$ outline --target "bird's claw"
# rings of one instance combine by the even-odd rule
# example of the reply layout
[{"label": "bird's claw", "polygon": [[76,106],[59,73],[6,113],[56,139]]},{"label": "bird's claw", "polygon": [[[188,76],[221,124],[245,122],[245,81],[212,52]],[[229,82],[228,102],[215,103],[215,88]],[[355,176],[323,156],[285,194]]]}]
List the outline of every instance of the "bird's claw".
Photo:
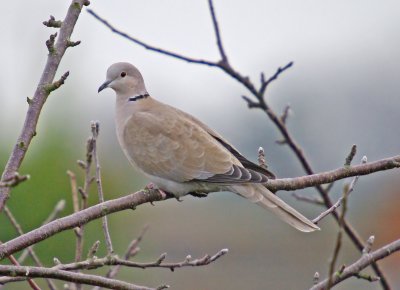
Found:
[{"label": "bird's claw", "polygon": [[196,192],[190,192],[189,194],[195,197],[202,198],[209,196],[206,194],[208,193]]}]

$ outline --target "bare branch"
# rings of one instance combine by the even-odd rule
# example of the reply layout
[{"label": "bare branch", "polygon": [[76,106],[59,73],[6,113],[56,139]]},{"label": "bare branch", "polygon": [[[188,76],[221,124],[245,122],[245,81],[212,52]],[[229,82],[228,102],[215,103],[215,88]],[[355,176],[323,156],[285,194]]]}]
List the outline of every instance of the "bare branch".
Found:
[{"label": "bare branch", "polygon": [[[65,217],[58,219],[57,222],[52,222],[14,239],[0,246],[0,260],[9,255],[26,247],[41,241],[61,231],[83,225],[93,220],[112,213],[130,208],[134,208],[139,205],[145,203],[163,200],[169,198],[162,194],[156,189],[142,190],[132,194],[104,202]],[[267,186],[275,191],[280,190],[294,190],[325,183],[329,183],[342,178],[359,175],[369,174],[377,171],[398,168],[400,156],[397,156],[373,162],[359,165],[348,168],[342,168],[329,172],[295,178],[291,178],[268,180]],[[361,247],[364,248],[364,242]]]},{"label": "bare branch", "polygon": [[[93,156],[96,169],[96,177],[97,189],[99,198],[99,202],[102,203],[104,202],[104,196],[102,187],[101,174],[100,164],[98,159],[97,148],[97,139],[99,132],[99,123],[98,121],[94,122],[92,121],[91,123],[91,127],[93,143]],[[107,248],[108,255],[112,255],[114,251],[113,248],[109,231],[108,221],[107,220],[107,216],[103,216],[102,219],[102,227],[104,232]]]},{"label": "bare branch", "polygon": [[216,17],[214,8],[212,0],[208,0],[210,13],[212,18],[213,25],[217,43],[217,46],[219,50],[221,58],[221,62],[225,64],[226,66],[229,63],[223,47],[222,41],[219,29],[218,21]]},{"label": "bare branch", "polygon": [[28,278],[49,278],[89,285],[98,286],[110,289],[115,289],[122,290],[120,289],[135,290],[154,290],[154,288],[150,288],[143,286],[136,285],[129,283],[117,280],[106,278],[99,276],[72,272],[50,268],[40,267],[20,266],[0,265],[0,274],[7,276],[12,276]]},{"label": "bare branch", "polygon": [[[65,200],[60,200],[56,205],[52,212],[50,214],[42,224],[43,225],[48,223],[56,219],[60,213],[61,212],[64,210],[65,206]],[[29,254],[29,251],[27,247],[22,253],[18,259],[18,261],[21,265],[23,263]]]},{"label": "bare branch", "polygon": [[[137,254],[139,251],[138,245],[142,240],[144,235],[147,231],[149,227],[146,225],[142,230],[137,238],[133,240],[132,241],[129,245],[125,253],[124,258],[126,260],[128,260]],[[121,265],[116,265],[109,270],[106,275],[107,278],[114,278],[117,274],[119,271],[121,267]],[[98,290],[98,288],[94,288],[93,290]]]},{"label": "bare branch", "polygon": [[[28,278],[27,281],[30,287],[34,290],[41,290],[39,286],[38,286],[34,280]],[[20,266],[19,262],[17,261],[13,255],[11,255],[7,258],[11,261],[12,264],[16,266]],[[2,285],[1,282],[2,277],[0,277],[0,288],[2,288],[1,285]],[[1,240],[0,243],[1,245]]]},{"label": "bare branch", "polygon": [[293,66],[293,62],[290,62],[283,67],[279,67],[275,73],[275,74],[271,76],[268,80],[265,81],[263,77],[262,80],[261,86],[259,90],[259,96],[263,96],[265,93],[267,88],[270,84],[272,82],[276,80],[280,75],[291,67]]},{"label": "bare branch", "polygon": [[[22,228],[11,211],[6,205],[4,208],[4,212],[19,235],[23,235],[24,234]],[[42,267],[43,265],[40,260],[33,248],[34,247],[30,246],[26,248],[26,249],[28,253],[31,257],[34,262],[38,267]],[[50,289],[52,290],[56,289],[56,287],[52,282],[51,280],[47,279],[46,280],[46,281]],[[17,262],[19,265],[18,261]]]},{"label": "bare branch", "polygon": [[[376,262],[400,250],[400,239],[397,240],[392,242],[382,247],[375,251],[369,253],[365,253],[354,263],[349,266],[345,267],[340,275],[334,275],[332,281],[332,287],[343,281],[353,276],[355,277],[359,277],[359,274],[362,270]],[[322,290],[327,288],[328,282],[327,278],[316,285],[309,289],[312,290]],[[381,283],[381,279],[377,279],[380,281]]]},{"label": "bare branch", "polygon": [[[81,11],[83,4],[87,4],[87,0],[72,0],[68,11],[59,31],[59,36],[54,46],[57,53],[50,53],[47,58],[47,62],[43,70],[43,72],[35,92],[28,109],[23,127],[3,172],[1,180],[3,182],[15,174],[18,170],[24,158],[32,139],[36,134],[36,129],[38,121],[42,108],[46,101],[49,91],[46,87],[51,86],[62,58],[68,46],[67,41],[70,37]],[[9,197],[10,191],[10,187],[0,187],[0,213],[3,209],[6,201]]]},{"label": "bare branch", "polygon": [[186,257],[183,261],[177,262],[164,262],[166,258],[167,254],[165,253],[161,254],[155,261],[151,262],[134,262],[114,256],[108,256],[101,258],[92,257],[84,261],[76,262],[68,264],[60,264],[53,267],[52,269],[71,271],[75,270],[96,269],[105,266],[116,266],[116,265],[129,267],[132,268],[139,268],[143,269],[150,268],[164,268],[169,269],[173,272],[176,268],[189,267],[193,267],[204,266],[209,264],[215,261],[227,253],[228,253],[228,249],[222,249],[212,256],[206,255],[204,257],[196,259],[192,259],[190,255]]},{"label": "bare branch", "polygon": [[292,196],[295,198],[300,201],[302,201],[317,205],[323,206],[324,204],[324,203],[320,198],[316,197],[310,197],[303,195],[301,195],[293,191]]},{"label": "bare branch", "polygon": [[[345,187],[345,190],[341,198],[339,198],[337,202],[331,207],[325,211],[323,212],[317,217],[312,222],[316,224],[329,214],[335,211],[341,204],[345,202],[345,200],[354,189],[355,186],[359,178],[359,174],[358,176],[355,176],[350,184],[350,185]],[[365,164],[367,162],[367,158],[365,155],[362,159],[361,164]],[[341,223],[339,223],[339,227],[343,226],[344,221],[344,217],[343,215],[343,219]],[[344,216],[344,212],[342,213]],[[355,148],[354,145],[353,148]]]},{"label": "bare branch", "polygon": [[152,190],[143,190],[112,200],[106,201],[65,217],[60,218],[54,221],[35,229],[30,232],[15,238],[1,245],[0,246],[0,260],[1,260],[10,255],[31,245],[35,244],[52,236],[62,231],[80,226],[108,214],[128,209],[133,209],[137,206],[144,203],[159,201],[168,198],[160,193],[158,189]]},{"label": "bare branch", "polygon": [[117,29],[109,23],[109,22],[102,18],[96,13],[91,9],[87,9],[87,12],[90,14],[103,24],[113,32],[145,48],[145,49],[159,53],[175,58],[191,63],[203,64],[204,65],[210,66],[217,67],[217,63],[188,57],[175,53],[159,48],[149,45],[135,38],[128,35],[128,34],[121,31]]},{"label": "bare branch", "polygon": [[[347,202],[348,196],[351,191],[351,190],[348,185],[344,186],[342,198],[342,209],[341,213],[339,217],[339,228],[337,236],[333,254],[329,268],[328,272],[329,274],[327,290],[330,290],[332,286],[332,281],[335,269],[342,243],[343,229],[344,225],[344,221],[347,210]],[[344,268],[343,266],[339,272],[340,274],[343,270]]]},{"label": "bare branch", "polygon": [[[347,167],[325,172],[293,178],[272,179],[268,180],[267,185],[269,189],[274,191],[281,190],[289,191],[301,189],[314,186],[319,186],[323,184],[331,183],[338,180],[350,177],[365,175],[380,171],[393,169],[400,167],[400,156],[395,156],[389,158],[383,159],[373,162]],[[332,207],[332,203],[330,207]]]}]

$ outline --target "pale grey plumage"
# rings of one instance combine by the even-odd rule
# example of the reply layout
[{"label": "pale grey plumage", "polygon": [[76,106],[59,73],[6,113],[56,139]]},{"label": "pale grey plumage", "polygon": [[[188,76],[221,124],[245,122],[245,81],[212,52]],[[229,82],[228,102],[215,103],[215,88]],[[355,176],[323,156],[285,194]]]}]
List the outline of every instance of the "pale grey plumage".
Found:
[{"label": "pale grey plumage", "polygon": [[272,173],[248,160],[237,151],[232,145],[216,132],[192,116],[180,110],[160,102],[148,95],[142,75],[134,66],[128,63],[115,63],[108,69],[106,80],[98,91],[110,86],[116,93],[116,123],[118,140],[125,154],[131,163],[136,167],[156,185],[163,190],[179,196],[192,192],[232,191],[274,212],[283,220],[299,230],[306,232],[314,231],[319,228],[309,220],[268,190],[263,184],[270,178],[275,178]]}]

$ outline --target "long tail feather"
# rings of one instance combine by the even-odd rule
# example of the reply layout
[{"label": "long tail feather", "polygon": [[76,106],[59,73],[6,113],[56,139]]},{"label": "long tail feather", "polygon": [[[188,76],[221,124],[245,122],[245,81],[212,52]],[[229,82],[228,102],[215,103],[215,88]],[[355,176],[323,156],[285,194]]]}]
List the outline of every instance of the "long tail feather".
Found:
[{"label": "long tail feather", "polygon": [[270,210],[280,217],[281,219],[295,228],[303,232],[311,232],[316,230],[320,230],[320,228],[307,218],[301,214],[282,200],[277,196],[271,192],[261,184],[249,184],[245,185],[234,185],[229,187],[229,190],[242,196],[261,206],[266,209]]}]

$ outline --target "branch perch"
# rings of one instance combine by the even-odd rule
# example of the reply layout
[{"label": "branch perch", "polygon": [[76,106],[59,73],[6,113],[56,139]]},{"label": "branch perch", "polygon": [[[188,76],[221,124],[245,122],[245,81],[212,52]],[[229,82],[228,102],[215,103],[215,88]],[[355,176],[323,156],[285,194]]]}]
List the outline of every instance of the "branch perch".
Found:
[{"label": "branch perch", "polygon": [[[0,261],[10,255],[31,245],[39,242],[67,229],[71,229],[85,224],[93,220],[118,211],[129,209],[133,209],[142,204],[163,200],[168,198],[160,194],[158,190],[154,189],[146,189],[112,200],[107,201],[93,206],[57,220],[42,226],[32,231],[0,245]],[[313,186],[331,182],[348,177],[368,174],[383,170],[387,170],[399,167],[400,156],[389,158],[348,168],[342,168],[324,173],[292,178],[269,180],[267,184],[268,188],[275,190],[294,190],[303,188],[309,186]]]}]

